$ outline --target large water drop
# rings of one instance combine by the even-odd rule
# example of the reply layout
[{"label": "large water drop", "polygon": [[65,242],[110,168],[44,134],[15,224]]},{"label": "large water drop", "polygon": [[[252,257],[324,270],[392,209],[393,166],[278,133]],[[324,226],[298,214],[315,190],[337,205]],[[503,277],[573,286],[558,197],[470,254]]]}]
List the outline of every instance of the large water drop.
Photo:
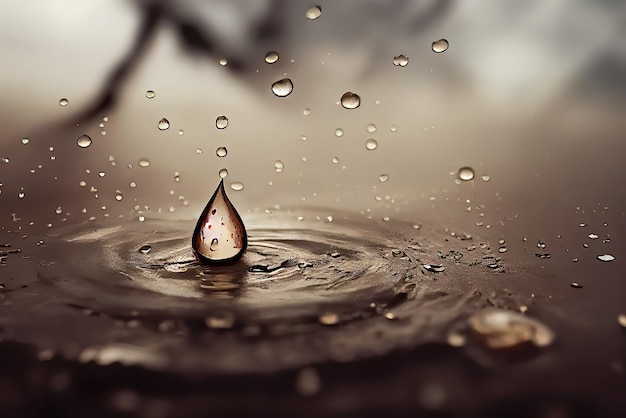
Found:
[{"label": "large water drop", "polygon": [[66,98],[61,98],[59,101],[59,105],[63,107],[67,106],[69,104],[69,100]]},{"label": "large water drop", "polygon": [[474,170],[470,167],[463,167],[458,170],[458,177],[460,180],[467,181],[472,180],[474,177]]},{"label": "large water drop", "polygon": [[228,198],[224,189],[223,180],[221,180],[216,190],[204,209],[195,228],[192,239],[192,248],[195,255],[201,263],[216,265],[236,262],[243,254],[247,246],[247,234],[243,223],[238,213]]},{"label": "large water drop", "polygon": [[216,150],[216,155],[221,158],[227,156],[227,148],[225,147],[218,147]]},{"label": "large water drop", "polygon": [[366,149],[372,151],[370,150],[375,150],[378,146],[378,144],[376,140],[374,139],[368,139],[365,144]]},{"label": "large water drop", "polygon": [[341,100],[341,104],[344,108],[349,109],[354,109],[359,107],[360,105],[360,96],[355,93],[349,92],[347,92],[342,95]]},{"label": "large water drop", "polygon": [[432,48],[433,52],[437,53],[441,53],[446,51],[447,50],[449,46],[449,42],[445,39],[441,39],[432,43]]},{"label": "large water drop", "polygon": [[292,81],[288,78],[283,79],[279,80],[272,84],[271,89],[274,95],[281,97],[286,97],[290,95],[293,90],[293,85]]},{"label": "large water drop", "polygon": [[270,51],[266,53],[265,58],[265,62],[269,64],[272,64],[278,61],[279,59],[279,55],[277,52],[273,51]]},{"label": "large water drop", "polygon": [[228,125],[229,121],[227,117],[223,115],[216,117],[216,128],[221,130],[226,128]]},{"label": "large water drop", "polygon": [[405,55],[401,54],[401,55],[394,56],[393,61],[392,61],[394,66],[397,66],[404,67],[408,64],[409,60],[409,58]]},{"label": "large water drop", "polygon": [[163,118],[159,120],[158,125],[158,129],[163,131],[169,129],[170,125],[169,121],[165,118]]},{"label": "large water drop", "polygon": [[322,13],[321,7],[319,6],[313,6],[308,9],[305,14],[306,18],[310,20],[314,20],[320,17]]}]

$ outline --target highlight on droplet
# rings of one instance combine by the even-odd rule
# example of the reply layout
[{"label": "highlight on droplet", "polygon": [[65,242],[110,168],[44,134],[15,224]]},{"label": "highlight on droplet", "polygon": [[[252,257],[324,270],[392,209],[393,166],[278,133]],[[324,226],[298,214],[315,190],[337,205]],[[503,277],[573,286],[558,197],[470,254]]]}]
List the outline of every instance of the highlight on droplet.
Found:
[{"label": "highlight on droplet", "polygon": [[210,265],[224,265],[233,263],[239,260],[247,248],[247,234],[242,219],[226,195],[222,179],[213,195],[200,216],[195,228],[192,239],[192,251],[200,263]]}]

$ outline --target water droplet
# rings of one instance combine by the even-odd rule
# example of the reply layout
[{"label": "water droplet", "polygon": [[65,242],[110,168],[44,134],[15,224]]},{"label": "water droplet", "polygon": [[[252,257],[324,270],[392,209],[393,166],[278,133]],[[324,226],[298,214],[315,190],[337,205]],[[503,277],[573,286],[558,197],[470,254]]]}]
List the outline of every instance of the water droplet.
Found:
[{"label": "water droplet", "polygon": [[609,262],[615,260],[615,258],[613,255],[607,254],[603,254],[605,255],[599,255],[598,254],[597,259],[604,262]]},{"label": "water droplet", "polygon": [[469,319],[469,324],[472,329],[486,347],[492,349],[505,349],[518,347],[530,343],[538,347],[545,347],[551,345],[555,338],[554,333],[546,326],[540,322],[525,315],[516,312],[500,309],[487,308],[473,314]]},{"label": "water droplet", "polygon": [[626,314],[619,314],[617,318],[618,323],[621,327],[626,328]]},{"label": "water droplet", "polygon": [[474,170],[470,167],[463,167],[458,170],[458,177],[460,180],[467,181],[472,180],[474,177]]},{"label": "water droplet", "polygon": [[196,150],[196,154],[202,154],[203,150],[201,148],[197,148]]},{"label": "water droplet", "polygon": [[284,163],[280,160],[276,160],[274,163],[274,168],[277,173],[281,173],[283,171],[284,167]]},{"label": "water droplet", "polygon": [[265,62],[269,64],[272,64],[278,61],[279,59],[279,55],[277,52],[273,51],[270,51],[266,53],[265,58]]},{"label": "water droplet", "polygon": [[139,167],[141,167],[145,168],[150,166],[150,161],[146,158],[141,158],[138,162]]},{"label": "water droplet", "polygon": [[446,51],[447,50],[449,46],[449,42],[445,39],[441,39],[432,43],[432,48],[433,52],[437,53],[441,53]]},{"label": "water droplet", "polygon": [[359,107],[360,105],[360,96],[354,93],[350,92],[345,92],[342,96],[340,101],[342,106],[347,109],[355,109]]},{"label": "water droplet", "polygon": [[405,67],[409,62],[409,58],[405,55],[401,54],[393,57],[393,65],[396,66]]},{"label": "water droplet", "polygon": [[155,92],[151,90],[146,91],[146,95],[145,93],[146,98],[151,99],[155,97]]},{"label": "water droplet", "polygon": [[428,271],[435,272],[443,272],[445,269],[445,267],[441,265],[433,264],[426,264],[422,266]]},{"label": "water droplet", "polygon": [[220,178],[225,178],[228,174],[228,170],[225,168],[221,168],[218,173]]},{"label": "water droplet", "polygon": [[390,127],[390,131],[393,132],[397,132],[398,129],[396,125],[391,125]]},{"label": "water droplet", "polygon": [[335,164],[338,164],[339,162],[339,158],[337,157],[333,157],[331,161]]},{"label": "water droplet", "polygon": [[205,324],[208,328],[213,329],[231,329],[235,325],[236,319],[235,315],[229,312],[223,312],[221,313],[214,314],[205,318]]},{"label": "water droplet", "polygon": [[484,175],[483,174],[482,179],[484,182],[488,182],[490,180],[490,176]]},{"label": "water droplet", "polygon": [[228,126],[229,122],[228,118],[226,116],[222,115],[216,118],[216,128],[221,130],[224,129]]},{"label": "water droplet", "polygon": [[340,320],[340,318],[338,314],[331,312],[327,312],[319,315],[318,319],[321,324],[329,326],[338,324]]},{"label": "water droplet", "polygon": [[389,180],[389,175],[385,174],[381,174],[380,176],[379,174],[379,181],[381,182],[385,182]]},{"label": "water droplet", "polygon": [[178,135],[181,136],[185,135],[184,134],[184,129],[183,131],[182,129],[178,131]]},{"label": "water droplet", "polygon": [[228,152],[226,148],[227,147],[218,147],[216,150],[216,155],[221,158],[226,157]]},{"label": "water droplet", "polygon": [[499,247],[498,250],[499,253],[504,253],[508,251],[507,247],[501,246],[503,247]]},{"label": "water droplet", "polygon": [[27,137],[21,139],[21,143],[25,145],[29,143],[30,139],[29,141],[29,138],[25,138]]},{"label": "water droplet", "polygon": [[201,263],[210,264],[225,264],[237,261],[243,254],[247,246],[247,234],[243,223],[238,213],[228,198],[224,189],[223,180],[221,180],[216,190],[200,216],[194,231],[192,241],[193,252]]},{"label": "water droplet", "polygon": [[309,108],[305,108],[303,111],[303,115],[308,116],[311,114],[311,110]]},{"label": "water droplet", "polygon": [[466,338],[462,335],[456,332],[452,331],[448,333],[447,338],[447,342],[449,346],[454,347],[462,347],[466,345]]},{"label": "water droplet", "polygon": [[598,239],[599,237],[598,235],[594,233],[591,233],[587,236],[591,239]]},{"label": "water droplet", "polygon": [[151,251],[152,247],[149,245],[144,245],[140,247],[138,251],[143,254],[147,254]]},{"label": "water droplet", "polygon": [[305,14],[306,18],[310,20],[314,20],[320,17],[322,13],[321,7],[319,6],[313,6],[308,9]]},{"label": "water droplet", "polygon": [[240,191],[244,189],[244,184],[241,182],[234,182],[230,184],[231,189],[232,189],[236,191]]},{"label": "water droplet", "polygon": [[344,132],[341,128],[337,128],[335,131],[335,136],[340,137],[342,137],[344,133]]},{"label": "water droplet", "polygon": [[227,59],[223,58],[219,60],[219,64],[222,66],[226,66],[228,63]]},{"label": "water droplet", "polygon": [[271,89],[274,95],[278,97],[287,97],[292,93],[293,89],[293,84],[290,78],[284,78],[272,84]]},{"label": "water droplet", "polygon": [[374,139],[369,139],[365,142],[365,146],[367,150],[375,150],[378,146],[378,144],[376,140]]},{"label": "water droplet", "polygon": [[584,287],[580,284],[576,282],[572,282],[570,285],[570,287],[575,288],[582,288]]},{"label": "water droplet", "polygon": [[366,129],[368,133],[373,133],[377,131],[377,128],[375,124],[371,123],[366,126]]},{"label": "water droplet", "polygon": [[63,107],[67,106],[69,104],[69,100],[66,98],[61,98],[59,101],[59,105]]},{"label": "water droplet", "polygon": [[77,142],[78,146],[82,148],[86,148],[89,147],[92,143],[92,139],[87,135],[80,135],[82,136],[78,137]]},{"label": "water droplet", "polygon": [[169,129],[170,125],[169,121],[165,118],[163,118],[159,120],[158,125],[158,129],[163,131]]}]

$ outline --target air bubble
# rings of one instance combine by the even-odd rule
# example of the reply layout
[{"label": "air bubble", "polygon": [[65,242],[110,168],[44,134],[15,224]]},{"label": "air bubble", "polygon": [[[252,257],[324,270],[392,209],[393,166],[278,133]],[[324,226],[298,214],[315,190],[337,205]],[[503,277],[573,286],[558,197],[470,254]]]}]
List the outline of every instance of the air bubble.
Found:
[{"label": "air bubble", "polygon": [[265,58],[264,58],[266,63],[271,64],[272,64],[278,61],[279,59],[279,55],[277,52],[273,51],[270,51],[266,53]]},{"label": "air bubble", "polygon": [[305,14],[306,18],[310,20],[314,20],[320,17],[322,13],[321,7],[319,6],[313,6],[308,9]]},{"label": "air bubble", "polygon": [[408,64],[409,60],[409,59],[406,55],[400,54],[401,55],[394,56],[393,61],[392,61],[394,66],[397,66],[404,67]]},{"label": "air bubble", "polygon": [[290,78],[284,78],[272,84],[271,89],[274,95],[278,97],[287,97],[292,93],[293,89],[293,84]]},{"label": "air bubble", "polygon": [[432,43],[432,48],[433,52],[437,53],[441,53],[445,52],[448,48],[449,46],[449,42],[445,39],[441,39]]},{"label": "air bubble", "polygon": [[351,92],[347,92],[342,95],[341,100],[341,104],[344,108],[349,109],[355,109],[359,107],[360,105],[360,96],[357,94]]},{"label": "air bubble", "polygon": [[90,146],[92,144],[92,140],[90,136],[86,135],[81,135],[77,140],[77,145],[82,148],[86,148]]},{"label": "air bubble", "polygon": [[216,128],[221,130],[227,128],[229,121],[227,117],[223,115],[216,117],[216,124],[215,122]]},{"label": "air bubble", "polygon": [[470,167],[463,167],[458,170],[458,178],[463,181],[468,181],[473,179],[474,177],[474,170]]},{"label": "air bubble", "polygon": [[61,98],[59,101],[59,105],[63,107],[67,106],[69,104],[69,100],[66,98]]},{"label": "air bubble", "polygon": [[221,158],[226,157],[228,152],[226,148],[227,147],[218,147],[216,150],[216,155]]},{"label": "air bubble", "polygon": [[280,160],[276,160],[274,163],[274,168],[277,173],[281,173],[283,171],[284,167],[284,163]]},{"label": "air bubble", "polygon": [[158,129],[163,131],[169,129],[170,125],[170,123],[167,118],[163,118],[159,120],[158,125]]},{"label": "air bubble", "polygon": [[141,158],[138,162],[139,167],[141,167],[145,168],[150,166],[150,161],[146,158]]},{"label": "air bubble", "polygon": [[365,143],[365,146],[367,150],[375,150],[378,146],[377,140],[369,138]]}]

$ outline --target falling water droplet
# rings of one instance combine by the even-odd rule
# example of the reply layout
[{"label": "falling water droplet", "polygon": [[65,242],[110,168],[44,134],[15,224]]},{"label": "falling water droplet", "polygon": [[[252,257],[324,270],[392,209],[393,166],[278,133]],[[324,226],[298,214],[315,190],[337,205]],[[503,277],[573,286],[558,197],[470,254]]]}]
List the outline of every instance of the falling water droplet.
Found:
[{"label": "falling water droplet", "polygon": [[145,168],[150,166],[150,161],[146,158],[142,158],[138,161],[138,165],[141,167]]},{"label": "falling water droplet", "polygon": [[378,145],[377,141],[374,139],[368,139],[365,144],[366,149],[371,151],[376,149]]},{"label": "falling water droplet", "polygon": [[163,131],[169,129],[170,125],[169,121],[165,118],[163,118],[159,120],[158,125],[158,129]]},{"label": "falling water droplet", "polygon": [[461,167],[458,171],[458,177],[460,180],[467,181],[472,180],[474,177],[474,170],[470,167]]},{"label": "falling water droplet", "polygon": [[67,106],[69,104],[69,100],[66,98],[61,98],[59,101],[59,105],[63,107]]},{"label": "falling water droplet", "polygon": [[279,59],[279,55],[277,52],[273,51],[270,51],[266,53],[265,58],[265,62],[269,64],[272,64],[278,61]]},{"label": "falling water droplet", "polygon": [[284,163],[280,160],[276,160],[274,163],[274,168],[277,173],[279,173],[283,171],[284,167]]},{"label": "falling water droplet", "polygon": [[381,182],[385,182],[389,180],[389,175],[387,174],[383,174],[379,175],[379,181]]},{"label": "falling water droplet", "polygon": [[271,89],[274,95],[278,97],[287,97],[292,93],[293,89],[293,84],[290,78],[285,78],[280,80],[279,80],[272,84]]},{"label": "falling water droplet", "polygon": [[146,95],[145,93],[146,98],[151,99],[155,97],[155,92],[151,90],[146,91]]},{"label": "falling water droplet", "polygon": [[80,135],[82,136],[78,137],[77,142],[78,146],[82,148],[86,148],[90,146],[92,142],[92,139],[87,135]]},{"label": "falling water droplet", "polygon": [[228,198],[224,189],[223,180],[221,180],[216,190],[200,216],[194,231],[192,241],[192,250],[200,262],[206,264],[227,264],[237,261],[243,254],[247,246],[247,234],[243,223],[238,213]]},{"label": "falling water droplet", "polygon": [[216,128],[221,130],[224,129],[228,126],[229,122],[228,118],[226,116],[222,115],[216,118]]},{"label": "falling water droplet", "polygon": [[228,174],[228,170],[225,168],[221,168],[218,173],[220,178],[225,178]]},{"label": "falling water droplet", "polygon": [[401,54],[401,55],[394,56],[393,61],[392,61],[394,66],[397,66],[404,67],[408,64],[409,60],[409,58],[405,55]]},{"label": "falling water droplet", "polygon": [[447,50],[449,46],[449,42],[445,39],[441,39],[432,43],[432,48],[433,52],[437,53],[441,53],[446,51]]},{"label": "falling water droplet", "polygon": [[354,93],[351,92],[347,92],[342,95],[341,100],[341,104],[344,108],[349,109],[355,109],[359,107],[360,105],[360,96]]},{"label": "falling water droplet", "polygon": [[240,191],[244,189],[244,184],[241,182],[233,182],[230,187],[234,190],[236,191]]},{"label": "falling water droplet", "polygon": [[306,18],[310,20],[314,20],[320,17],[322,13],[321,7],[319,6],[313,6],[308,9],[305,14]]},{"label": "falling water droplet", "polygon": [[227,151],[226,147],[218,147],[216,150],[216,155],[221,158],[227,156],[228,151]]}]

